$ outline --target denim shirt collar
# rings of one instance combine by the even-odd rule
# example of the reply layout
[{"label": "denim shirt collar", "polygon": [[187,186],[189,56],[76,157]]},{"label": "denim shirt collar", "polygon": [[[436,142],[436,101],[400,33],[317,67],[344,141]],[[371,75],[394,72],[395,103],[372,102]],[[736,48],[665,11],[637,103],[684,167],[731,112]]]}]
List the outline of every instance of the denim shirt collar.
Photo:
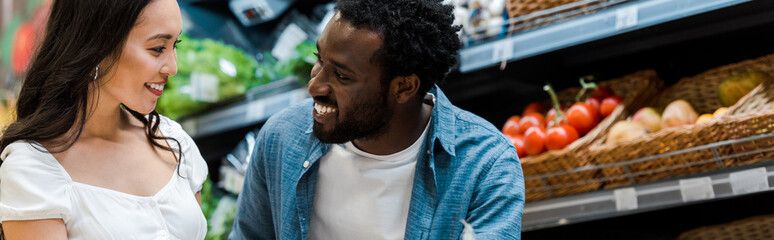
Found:
[{"label": "denim shirt collar", "polygon": [[[439,142],[444,150],[451,156],[456,156],[454,143],[456,136],[454,133],[455,120],[454,113],[451,107],[451,103],[442,91],[440,91],[437,85],[436,85],[427,92],[435,96],[435,105],[432,112],[431,135],[429,135],[430,143]],[[313,121],[310,121],[305,132],[307,134],[313,134]]]}]

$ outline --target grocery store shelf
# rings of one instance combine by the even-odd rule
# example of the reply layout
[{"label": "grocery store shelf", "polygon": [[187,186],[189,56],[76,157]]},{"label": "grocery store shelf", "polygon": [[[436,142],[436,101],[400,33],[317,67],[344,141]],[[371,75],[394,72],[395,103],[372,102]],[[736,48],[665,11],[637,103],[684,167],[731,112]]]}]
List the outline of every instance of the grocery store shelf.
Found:
[{"label": "grocery store shelf", "polygon": [[[184,130],[194,138],[209,136],[230,130],[248,126],[265,121],[272,115],[293,104],[309,97],[308,92],[306,88],[296,88],[279,93],[263,94],[256,98],[250,97],[256,94],[247,93],[247,100],[231,105],[225,108],[215,110],[202,115],[182,120],[181,124]],[[293,77],[292,81],[296,81]]]},{"label": "grocery store shelf", "polygon": [[460,72],[468,72],[495,65],[503,61],[513,61],[573,46],[675,20],[750,1],[751,0],[641,0],[624,2],[597,12],[550,25],[526,32],[517,33],[510,37],[496,40],[464,48],[460,52]]},{"label": "grocery store shelf", "polygon": [[[766,159],[761,162],[745,166],[730,168],[722,168],[716,171],[661,181],[641,184],[619,188],[603,190],[576,195],[533,202],[528,202],[525,206],[523,217],[523,229],[527,231],[608,218],[644,212],[714,200],[732,198],[759,192],[774,191],[774,159]],[[641,162],[686,152],[710,149],[714,151],[719,147],[742,143],[774,138],[774,134],[768,133],[745,138],[725,141],[673,152],[623,162],[617,165],[622,165]],[[719,163],[726,158],[732,158],[774,151],[774,149],[758,149],[758,150],[721,157],[717,155],[706,161]]]}]

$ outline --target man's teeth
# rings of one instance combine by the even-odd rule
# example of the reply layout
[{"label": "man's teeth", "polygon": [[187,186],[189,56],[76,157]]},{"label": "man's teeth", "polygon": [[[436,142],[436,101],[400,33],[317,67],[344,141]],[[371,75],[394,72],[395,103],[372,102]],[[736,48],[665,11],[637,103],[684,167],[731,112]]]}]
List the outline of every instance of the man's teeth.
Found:
[{"label": "man's teeth", "polygon": [[145,83],[145,86],[159,91],[163,91],[164,87],[164,84],[157,84]]},{"label": "man's teeth", "polygon": [[317,114],[326,114],[336,112],[336,108],[329,107],[320,105],[315,103],[314,109],[319,113]]}]

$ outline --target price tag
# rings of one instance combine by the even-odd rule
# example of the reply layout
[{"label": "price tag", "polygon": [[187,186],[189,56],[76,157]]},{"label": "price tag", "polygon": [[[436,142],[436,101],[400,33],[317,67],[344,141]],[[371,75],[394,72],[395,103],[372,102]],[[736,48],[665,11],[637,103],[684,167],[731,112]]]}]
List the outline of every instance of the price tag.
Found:
[{"label": "price tag", "polygon": [[494,43],[493,46],[492,61],[495,62],[499,62],[505,60],[507,60],[506,61],[512,57],[513,53],[513,42],[511,38],[508,38],[504,39]]},{"label": "price tag", "polygon": [[631,6],[633,7],[628,7],[620,9],[616,11],[616,20],[615,29],[618,30],[626,28],[635,27],[638,23],[638,6]]},{"label": "price tag", "polygon": [[626,188],[620,189],[614,191],[615,202],[617,211],[621,211],[634,210],[638,208],[637,194],[634,188]]},{"label": "price tag", "polygon": [[730,181],[733,192],[736,195],[740,194],[751,193],[770,189],[769,188],[768,177],[766,169],[763,167],[759,168],[753,169],[732,173],[729,176]]},{"label": "price tag", "polygon": [[700,177],[702,178],[684,179],[679,181],[680,189],[683,201],[684,202],[694,201],[707,199],[711,199],[715,197],[711,177]]},{"label": "price tag", "polygon": [[216,102],[218,99],[219,78],[215,75],[197,72],[191,72],[191,98],[194,100],[204,102]]},{"label": "price tag", "polygon": [[246,120],[251,122],[260,120],[265,117],[266,106],[266,102],[263,100],[258,100],[250,103],[248,104]]},{"label": "price tag", "polygon": [[280,35],[274,47],[271,52],[272,56],[276,57],[279,60],[286,60],[296,56],[297,54],[295,48],[298,44],[302,42],[308,38],[308,34],[300,27],[293,22],[286,27]]}]

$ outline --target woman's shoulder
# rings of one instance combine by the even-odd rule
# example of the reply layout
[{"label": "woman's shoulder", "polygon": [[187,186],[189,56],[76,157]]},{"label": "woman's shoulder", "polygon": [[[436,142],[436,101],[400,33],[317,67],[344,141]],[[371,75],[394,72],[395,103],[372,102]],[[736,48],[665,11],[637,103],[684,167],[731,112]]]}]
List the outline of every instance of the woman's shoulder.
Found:
[{"label": "woman's shoulder", "polygon": [[0,166],[0,179],[7,180],[14,180],[29,179],[42,184],[52,184],[56,182],[66,183],[71,181],[69,176],[57,161],[42,145],[29,141],[19,140],[8,145],[0,154],[0,158],[3,162]]},{"label": "woman's shoulder", "polygon": [[10,164],[27,164],[34,165],[41,164],[45,165],[58,166],[55,158],[40,144],[26,140],[18,140],[5,147],[0,155],[0,160],[3,160],[3,165]]}]

